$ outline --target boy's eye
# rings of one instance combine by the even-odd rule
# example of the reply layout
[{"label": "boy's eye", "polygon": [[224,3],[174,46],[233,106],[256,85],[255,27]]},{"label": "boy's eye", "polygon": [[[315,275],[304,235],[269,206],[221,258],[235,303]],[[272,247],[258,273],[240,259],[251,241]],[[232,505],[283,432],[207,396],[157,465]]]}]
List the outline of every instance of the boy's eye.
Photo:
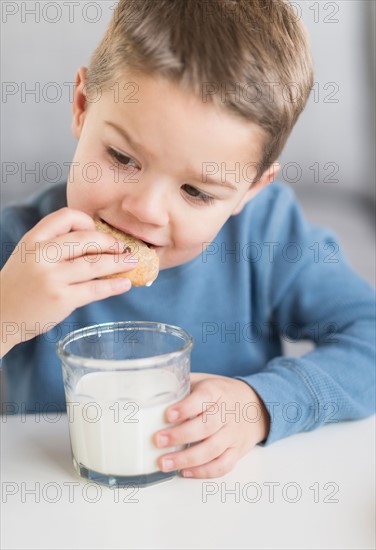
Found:
[{"label": "boy's eye", "polygon": [[[138,168],[137,164],[133,160],[133,159],[128,156],[121,153],[111,148],[108,148],[107,150],[110,156],[119,163],[125,167]],[[133,167],[129,162],[134,163]]]},{"label": "boy's eye", "polygon": [[[214,198],[200,191],[194,187],[188,184],[184,184],[182,187],[189,196],[190,199],[194,202],[204,204],[214,204]],[[120,164],[125,167],[135,168],[137,169],[138,167],[134,160],[130,157],[119,152],[111,148],[107,148],[107,151],[110,156]],[[134,166],[133,166],[129,163],[134,163]]]},{"label": "boy's eye", "polygon": [[194,187],[188,184],[186,184],[182,186],[182,187],[189,196],[192,199],[197,202],[199,202],[209,204],[213,204],[214,202],[214,198],[200,191]]}]

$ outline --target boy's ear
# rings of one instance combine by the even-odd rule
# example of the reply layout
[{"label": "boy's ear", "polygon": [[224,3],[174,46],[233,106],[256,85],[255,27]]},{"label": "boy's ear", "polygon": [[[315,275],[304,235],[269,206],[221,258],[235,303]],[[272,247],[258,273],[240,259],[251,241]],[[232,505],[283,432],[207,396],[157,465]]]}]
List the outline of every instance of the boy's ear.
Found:
[{"label": "boy's ear", "polygon": [[71,127],[73,135],[76,137],[77,141],[80,137],[87,110],[86,89],[86,81],[87,67],[81,67],[77,72],[76,77],[73,102],[72,107],[73,117]]},{"label": "boy's ear", "polygon": [[247,203],[251,200],[263,189],[267,187],[276,177],[280,169],[280,164],[276,162],[272,164],[269,168],[267,168],[260,178],[255,182],[253,183],[244,196],[239,204],[236,206],[231,215],[235,215],[239,214]]}]

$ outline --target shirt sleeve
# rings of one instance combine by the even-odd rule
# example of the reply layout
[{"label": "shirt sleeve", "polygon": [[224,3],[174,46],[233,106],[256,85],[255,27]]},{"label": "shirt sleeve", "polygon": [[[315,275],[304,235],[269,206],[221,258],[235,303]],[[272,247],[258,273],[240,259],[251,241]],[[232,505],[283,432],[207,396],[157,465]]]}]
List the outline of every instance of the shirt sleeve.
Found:
[{"label": "shirt sleeve", "polygon": [[[262,370],[252,375],[235,377],[249,384],[258,394],[264,402],[271,418],[270,430],[267,439],[260,445],[267,445],[298,432],[310,431],[326,423],[363,418],[375,413],[375,315],[376,309],[375,290],[352,269],[344,255],[336,235],[329,228],[315,226],[304,219],[293,191],[289,190],[283,199],[288,202],[282,208],[286,215],[280,215],[273,234],[275,254],[270,265],[266,270],[267,283],[267,294],[270,310],[270,323],[282,338],[314,341],[315,349],[300,357],[279,356],[269,361]],[[366,246],[365,242],[357,246]]]}]

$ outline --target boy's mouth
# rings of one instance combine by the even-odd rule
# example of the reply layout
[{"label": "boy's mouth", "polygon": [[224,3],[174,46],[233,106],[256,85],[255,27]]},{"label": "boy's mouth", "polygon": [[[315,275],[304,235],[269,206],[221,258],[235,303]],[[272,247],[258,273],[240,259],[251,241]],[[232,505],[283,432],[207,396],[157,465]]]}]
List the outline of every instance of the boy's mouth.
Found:
[{"label": "boy's mouth", "polygon": [[129,235],[141,241],[146,244],[148,248],[152,249],[156,249],[160,248],[159,246],[145,240],[139,236],[130,231],[124,230],[119,227],[110,224],[106,221],[101,218],[99,218],[101,221],[112,227],[113,227],[119,231],[120,231],[126,235]]}]

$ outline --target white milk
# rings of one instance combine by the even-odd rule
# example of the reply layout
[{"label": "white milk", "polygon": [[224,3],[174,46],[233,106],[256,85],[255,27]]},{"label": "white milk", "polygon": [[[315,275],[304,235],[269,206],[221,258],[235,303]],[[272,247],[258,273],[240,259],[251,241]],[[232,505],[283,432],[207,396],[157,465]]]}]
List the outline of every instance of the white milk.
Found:
[{"label": "white milk", "polygon": [[80,379],[73,394],[67,394],[67,406],[72,450],[75,460],[90,470],[107,475],[129,476],[152,473],[160,470],[155,459],[163,454],[184,448],[183,446],[158,449],[152,442],[152,437],[155,432],[172,425],[164,422],[164,412],[168,406],[184,398],[190,391],[177,397],[179,382],[173,373],[158,369],[151,370],[102,372],[85,375]]}]

